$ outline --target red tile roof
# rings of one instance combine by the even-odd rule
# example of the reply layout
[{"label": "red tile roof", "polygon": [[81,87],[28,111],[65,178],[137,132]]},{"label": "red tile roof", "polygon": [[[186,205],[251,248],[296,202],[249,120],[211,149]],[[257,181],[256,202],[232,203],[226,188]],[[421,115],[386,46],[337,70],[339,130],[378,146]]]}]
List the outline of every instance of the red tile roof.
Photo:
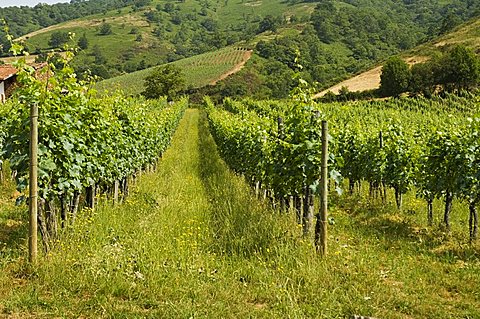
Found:
[{"label": "red tile roof", "polygon": [[11,66],[7,65],[0,65],[0,81],[3,81],[11,77],[17,73],[17,69]]}]

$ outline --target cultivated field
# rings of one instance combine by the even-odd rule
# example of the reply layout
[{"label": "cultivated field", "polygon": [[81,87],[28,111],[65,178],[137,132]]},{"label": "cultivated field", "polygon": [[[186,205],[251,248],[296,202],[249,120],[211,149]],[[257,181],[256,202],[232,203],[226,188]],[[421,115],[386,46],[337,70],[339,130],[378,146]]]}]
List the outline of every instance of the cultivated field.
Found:
[{"label": "cultivated field", "polygon": [[[176,61],[171,64],[180,68],[183,72],[187,81],[187,87],[196,88],[214,84],[218,81],[240,70],[252,55],[252,51],[242,48],[231,47]],[[122,90],[125,94],[132,95],[140,94],[143,90],[143,83],[144,79],[155,67],[127,74],[99,82],[96,87],[101,92],[105,90],[111,91]]]}]

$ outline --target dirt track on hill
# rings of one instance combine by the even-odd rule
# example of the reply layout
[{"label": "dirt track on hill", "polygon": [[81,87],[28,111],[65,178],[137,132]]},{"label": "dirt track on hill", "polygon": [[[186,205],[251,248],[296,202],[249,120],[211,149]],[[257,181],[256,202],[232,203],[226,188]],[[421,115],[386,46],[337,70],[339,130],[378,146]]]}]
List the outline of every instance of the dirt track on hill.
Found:
[{"label": "dirt track on hill", "polygon": [[237,64],[234,68],[227,72],[223,74],[218,78],[211,82],[210,81],[210,85],[214,85],[220,81],[228,77],[229,76],[238,72],[243,68],[246,63],[251,57],[253,53],[253,50],[248,50],[250,51],[246,51],[245,54],[244,54],[241,62]]},{"label": "dirt track on hill", "polygon": [[[318,98],[324,96],[327,92],[331,91],[337,95],[342,87],[347,87],[351,92],[360,91],[370,90],[374,89],[379,88],[380,84],[380,78],[382,67],[381,65],[370,70],[353,77],[337,84],[315,95],[314,98]],[[425,62],[429,58],[424,56],[415,56],[409,58],[405,60],[409,65],[413,65],[418,63]]]}]

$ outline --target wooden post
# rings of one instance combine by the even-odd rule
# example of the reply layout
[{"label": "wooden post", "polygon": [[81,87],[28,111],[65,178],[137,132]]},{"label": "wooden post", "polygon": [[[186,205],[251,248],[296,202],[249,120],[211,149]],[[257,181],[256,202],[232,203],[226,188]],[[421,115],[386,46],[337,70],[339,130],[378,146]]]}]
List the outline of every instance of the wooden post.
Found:
[{"label": "wooden post", "polygon": [[75,223],[76,217],[78,210],[80,198],[80,193],[77,189],[74,193],[72,201],[71,213],[72,217],[72,225]]},{"label": "wooden post", "polygon": [[[382,175],[381,183],[381,187],[382,189],[380,190],[382,199],[382,202],[385,204],[387,201],[387,190],[385,181]],[[384,148],[384,144],[383,133],[381,130],[379,133],[379,143],[380,149],[382,149]]]},{"label": "wooden post", "polygon": [[433,225],[433,196],[429,196],[427,199],[427,217],[428,225],[431,226]]},{"label": "wooden post", "polygon": [[278,131],[278,138],[281,140],[285,139],[284,138],[284,128],[283,119],[282,117],[278,117],[277,119]]},{"label": "wooden post", "polygon": [[320,199],[320,210],[317,218],[315,232],[315,244],[317,251],[324,257],[327,253],[327,225],[328,191],[328,126],[326,121],[322,121],[322,158],[321,162]]},{"label": "wooden post", "polygon": [[294,208],[296,216],[297,223],[300,225],[302,225],[302,219],[303,205],[303,201],[301,196],[299,195],[295,195],[294,200]]},{"label": "wooden post", "polygon": [[288,208],[287,212],[289,213],[293,213],[294,209],[294,197],[291,195],[289,195],[288,198]]},{"label": "wooden post", "polygon": [[470,242],[472,243],[476,240],[478,233],[478,216],[476,204],[477,204],[475,199],[471,199],[469,203],[469,212],[470,210],[469,224]]},{"label": "wooden post", "polygon": [[447,190],[446,192],[445,199],[444,221],[447,232],[450,232],[450,222],[449,215],[451,211],[452,207],[453,197],[453,195],[451,191]]},{"label": "wooden post", "polygon": [[96,189],[96,185],[94,184],[92,185],[87,187],[86,190],[86,205],[93,210],[95,209],[95,203]]},{"label": "wooden post", "polygon": [[313,222],[314,209],[313,202],[313,196],[312,192],[309,187],[306,187],[304,191],[303,206],[303,218],[302,222],[303,228],[303,234],[306,238],[310,232],[311,226]]},{"label": "wooden post", "polygon": [[35,264],[37,260],[37,240],[38,232],[37,234],[38,222],[38,186],[37,184],[38,180],[37,175],[38,177],[38,105],[32,102],[30,110],[30,156],[29,189],[29,212],[30,216],[29,231],[29,263]]},{"label": "wooden post", "polygon": [[119,189],[119,182],[120,181],[116,180],[114,182],[114,191],[113,198],[114,204],[117,204],[118,203]]}]

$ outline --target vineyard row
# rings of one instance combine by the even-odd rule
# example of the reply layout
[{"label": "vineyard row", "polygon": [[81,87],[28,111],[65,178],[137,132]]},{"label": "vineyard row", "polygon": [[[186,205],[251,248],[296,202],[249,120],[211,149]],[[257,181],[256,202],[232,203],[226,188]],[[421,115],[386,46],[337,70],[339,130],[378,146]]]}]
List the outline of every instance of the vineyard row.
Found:
[{"label": "vineyard row", "polygon": [[[310,205],[312,195],[318,191],[321,151],[320,120],[327,120],[331,128],[329,137],[330,151],[329,165],[331,181],[340,192],[342,178],[348,179],[348,190],[352,193],[363,180],[369,184],[371,195],[379,197],[386,201],[386,189],[394,189],[396,205],[401,210],[403,195],[413,188],[419,197],[424,198],[428,205],[428,219],[430,224],[433,220],[433,202],[434,198],[443,199],[445,204],[443,219],[446,228],[450,229],[450,214],[454,197],[469,202],[469,233],[472,240],[477,237],[478,229],[477,208],[480,198],[480,119],[467,117],[478,108],[478,96],[463,98],[448,96],[439,100],[411,99],[369,103],[320,105],[301,103],[262,102],[247,100],[239,102],[227,99],[221,108],[214,106],[210,101],[206,101],[211,130],[223,158],[235,171],[242,174],[255,185],[261,184],[279,202],[292,202],[298,208],[297,202],[303,201],[303,207]],[[296,211],[299,217],[312,215]],[[462,111],[467,103],[472,108]]]},{"label": "vineyard row", "polygon": [[[42,92],[39,122],[39,172],[38,177],[39,199],[39,227],[47,250],[57,235],[58,223],[63,227],[74,222],[80,207],[94,207],[100,192],[107,195],[114,201],[119,201],[128,193],[129,183],[140,171],[152,169],[169,144],[172,136],[188,104],[186,99],[170,105],[166,100],[147,101],[140,99],[128,99],[118,96],[103,98],[96,98],[77,88],[71,88],[68,92],[63,88],[53,87]],[[10,168],[14,173],[19,190],[23,192],[28,187],[29,149],[29,112],[28,103],[32,103],[31,96],[28,101],[20,97],[0,107],[0,159],[7,160]]]}]

